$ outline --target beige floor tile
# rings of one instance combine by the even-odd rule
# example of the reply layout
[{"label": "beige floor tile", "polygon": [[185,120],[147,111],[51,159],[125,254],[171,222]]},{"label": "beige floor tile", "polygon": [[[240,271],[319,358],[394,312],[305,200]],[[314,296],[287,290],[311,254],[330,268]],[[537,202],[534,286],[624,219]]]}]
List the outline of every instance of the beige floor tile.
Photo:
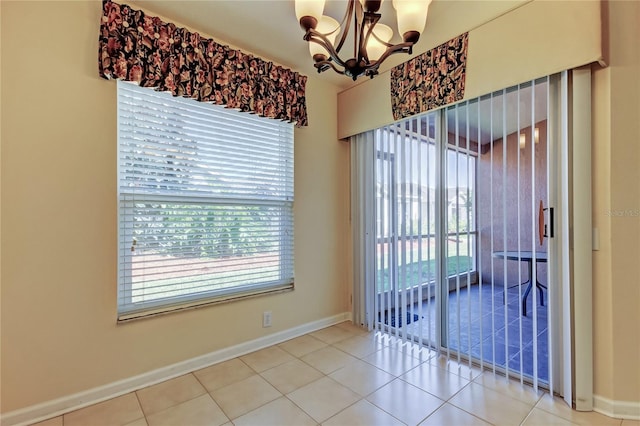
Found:
[{"label": "beige floor tile", "polygon": [[144,417],[133,422],[127,424],[124,426],[148,426],[147,420]]},{"label": "beige floor tile", "polygon": [[303,361],[325,374],[329,374],[358,360],[356,358],[331,346],[326,347],[310,353],[300,358]]},{"label": "beige floor tile", "polygon": [[537,408],[534,408],[530,413],[522,424],[522,426],[570,426],[575,424],[560,417]]},{"label": "beige floor tile", "polygon": [[308,426],[315,425],[318,423],[314,420],[298,407],[285,397],[281,397],[238,418],[233,421],[235,426]]},{"label": "beige floor tile", "polygon": [[322,422],[354,403],[360,399],[359,395],[342,385],[327,377],[324,377],[301,388],[287,395],[288,398],[318,422]]},{"label": "beige floor tile", "polygon": [[397,338],[393,338],[387,346],[391,349],[394,349],[399,352],[417,359],[421,361],[421,362],[425,362],[433,358],[436,354],[436,353],[422,346],[412,342],[407,341]]},{"label": "beige floor tile", "polygon": [[193,373],[197,378],[209,392],[239,381],[256,374],[254,370],[252,369],[239,359],[235,358],[197,371]]},{"label": "beige floor tile", "polygon": [[324,376],[320,371],[297,359],[285,363],[261,373],[261,376],[265,379],[279,391],[284,394],[289,393]]},{"label": "beige floor tile", "polygon": [[395,417],[406,424],[415,425],[419,423],[440,407],[445,402],[426,392],[399,379],[396,379],[367,397],[367,400]]},{"label": "beige floor tile", "polygon": [[404,424],[394,417],[365,400],[361,400],[340,412],[323,423],[323,426],[342,426],[346,425],[353,426],[373,426],[377,425],[384,426],[403,426]]},{"label": "beige floor tile", "polygon": [[291,354],[296,357],[301,357],[307,354],[327,346],[328,344],[312,336],[308,335],[304,335],[282,343],[278,346]]},{"label": "beige floor tile", "polygon": [[545,393],[541,391],[536,391],[530,386],[521,384],[518,380],[510,379],[485,371],[478,377],[474,379],[474,382],[508,396],[512,397],[528,404],[535,404]]},{"label": "beige floor tile", "polygon": [[622,422],[621,420],[608,417],[596,412],[580,412],[572,409],[566,404],[562,398],[553,397],[548,394],[545,394],[536,405],[536,408],[544,410],[571,422],[578,424],[585,425],[614,426],[620,426]]},{"label": "beige floor tile", "polygon": [[188,374],[140,390],[136,392],[145,415],[149,415],[163,410],[170,407],[189,400],[206,393],[206,390],[192,374]]},{"label": "beige floor tile", "polygon": [[384,346],[395,346],[397,347],[403,345],[403,340],[395,336],[385,333],[377,331],[364,337],[368,337],[370,336],[375,338],[381,341]]},{"label": "beige floor tile", "polygon": [[422,361],[405,352],[399,351],[390,347],[386,347],[362,359],[363,360],[395,376],[399,376],[420,365]]},{"label": "beige floor tile", "polygon": [[517,425],[521,423],[533,408],[533,404],[527,404],[516,399],[509,397],[476,383],[471,383],[451,398],[448,402],[484,420],[497,425]]},{"label": "beige floor tile", "polygon": [[429,363],[423,363],[399,377],[407,382],[420,388],[444,400],[448,400],[470,382],[464,378],[456,374],[447,371]]},{"label": "beige floor tile", "polygon": [[421,345],[403,339],[399,337],[390,337],[386,346],[387,348],[392,349],[403,354],[414,358],[424,362],[434,357],[435,353]]},{"label": "beige floor tile", "polygon": [[354,336],[354,333],[345,329],[341,327],[335,326],[330,327],[326,328],[310,333],[310,335],[328,344],[338,343],[337,342]]},{"label": "beige floor tile", "polygon": [[261,377],[256,375],[235,383],[216,390],[210,393],[214,400],[222,409],[227,416],[232,420],[261,406],[282,396],[274,387]]},{"label": "beige floor tile", "polygon": [[78,410],[74,411],[63,416],[63,424],[66,426],[72,426],[76,425],[83,426],[90,425],[94,426],[107,425],[124,425],[133,421],[145,417],[134,392],[119,397]]},{"label": "beige floor tile", "polygon": [[458,362],[452,359],[447,359],[445,355],[441,355],[433,357],[429,361],[430,363],[448,371],[455,374],[459,375],[464,378],[468,380],[473,380],[478,377],[482,374],[482,370],[478,368],[473,366],[469,367],[468,363],[464,362]]},{"label": "beige floor tile", "polygon": [[490,426],[490,424],[450,404],[445,403],[427,418],[424,422],[420,423],[420,426],[442,426],[446,425],[465,426]]},{"label": "beige floor tile", "polygon": [[146,417],[150,426],[169,426],[182,425],[197,426],[202,425],[213,426],[217,426],[221,425],[229,420],[218,406],[208,394],[192,399]]},{"label": "beige floor tile", "polygon": [[328,376],[362,396],[366,396],[395,379],[395,376],[381,370],[366,362],[358,360],[332,373]]},{"label": "beige floor tile", "polygon": [[126,426],[191,425],[239,426],[244,425],[312,425],[322,421],[327,425],[375,425],[416,424],[421,421],[420,426],[449,425],[485,425],[489,422],[498,425],[563,425],[640,426],[639,421],[610,418],[595,412],[578,412],[567,406],[561,398],[555,398],[512,380],[451,360],[397,337],[367,331],[346,322],[243,356],[104,402],[38,423],[31,426],[118,425]]},{"label": "beige floor tile", "polygon": [[61,416],[60,416],[52,418],[30,425],[33,426],[63,426],[63,417]]},{"label": "beige floor tile", "polygon": [[350,321],[345,321],[338,324],[336,324],[336,326],[341,328],[354,334],[361,335],[367,335],[374,334],[374,332],[369,332],[366,328],[355,325]]},{"label": "beige floor tile", "polygon": [[363,358],[381,349],[385,346],[380,339],[373,335],[371,336],[356,336],[337,342],[333,346],[357,358]]},{"label": "beige floor tile", "polygon": [[258,373],[259,373],[294,359],[292,355],[277,346],[272,346],[267,348],[257,351],[241,357],[239,358]]}]

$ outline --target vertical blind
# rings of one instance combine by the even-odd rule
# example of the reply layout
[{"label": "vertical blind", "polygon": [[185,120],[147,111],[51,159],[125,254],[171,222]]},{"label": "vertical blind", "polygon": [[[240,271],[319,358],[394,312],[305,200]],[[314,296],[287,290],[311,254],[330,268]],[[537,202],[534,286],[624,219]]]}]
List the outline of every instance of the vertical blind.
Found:
[{"label": "vertical blind", "polygon": [[549,240],[539,238],[539,205],[549,206],[548,173],[549,78],[543,78],[384,127],[376,131],[373,179],[375,183],[375,239],[373,300],[374,328],[393,334],[404,340],[419,342],[456,361],[476,365],[553,391],[553,357],[549,313],[558,301],[547,296],[554,285],[547,271]]},{"label": "vertical blind", "polygon": [[293,125],[213,105],[173,96],[124,82],[118,82],[118,168],[119,224],[118,311],[120,320],[222,300],[293,287]]}]

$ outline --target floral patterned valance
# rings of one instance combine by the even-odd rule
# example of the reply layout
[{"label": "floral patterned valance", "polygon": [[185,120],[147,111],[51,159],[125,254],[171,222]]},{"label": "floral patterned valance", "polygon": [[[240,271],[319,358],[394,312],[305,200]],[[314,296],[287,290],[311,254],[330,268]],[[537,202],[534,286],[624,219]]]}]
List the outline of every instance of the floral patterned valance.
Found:
[{"label": "floral patterned valance", "polygon": [[391,70],[391,95],[393,116],[396,120],[418,114],[463,99],[465,86],[466,64],[468,41],[468,32],[459,36],[396,67]]},{"label": "floral patterned valance", "polygon": [[169,91],[175,96],[189,97],[204,102],[210,102],[271,118],[295,122],[297,126],[307,126],[305,91],[307,77],[288,69],[243,52],[235,50],[170,23],[166,23],[157,17],[147,16],[144,12],[109,1],[103,1],[103,14],[101,22],[99,42],[99,72],[102,77],[109,79],[113,78],[136,82],[141,86],[154,88],[159,91]]}]

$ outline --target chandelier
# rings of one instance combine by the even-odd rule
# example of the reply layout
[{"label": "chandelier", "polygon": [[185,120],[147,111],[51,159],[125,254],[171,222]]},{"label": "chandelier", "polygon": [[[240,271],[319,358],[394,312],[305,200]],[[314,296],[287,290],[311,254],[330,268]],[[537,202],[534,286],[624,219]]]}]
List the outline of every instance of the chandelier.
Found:
[{"label": "chandelier", "polygon": [[[397,15],[398,29],[403,41],[397,44],[389,44],[394,32],[389,26],[379,23],[382,15],[378,12],[383,0],[349,0],[344,17],[341,23],[330,17],[323,15],[325,0],[295,0],[295,11],[301,27],[305,31],[304,40],[308,41],[311,55],[318,73],[331,69],[338,73],[351,77],[354,81],[359,77],[364,75],[372,78],[377,75],[380,64],[390,55],[403,52],[411,55],[413,45],[417,42],[426,23],[428,7],[432,0],[392,0]],[[354,29],[353,46],[353,56],[345,60],[340,57],[340,52],[344,44],[352,24]]]}]

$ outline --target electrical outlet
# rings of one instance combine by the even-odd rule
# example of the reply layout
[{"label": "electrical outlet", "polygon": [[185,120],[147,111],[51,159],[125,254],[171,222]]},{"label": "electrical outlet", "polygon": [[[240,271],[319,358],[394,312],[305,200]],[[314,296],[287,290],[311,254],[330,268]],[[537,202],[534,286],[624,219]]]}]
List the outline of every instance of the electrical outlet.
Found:
[{"label": "electrical outlet", "polygon": [[269,327],[271,327],[272,323],[272,312],[270,311],[266,311],[264,312],[263,313],[263,326],[264,328]]}]

